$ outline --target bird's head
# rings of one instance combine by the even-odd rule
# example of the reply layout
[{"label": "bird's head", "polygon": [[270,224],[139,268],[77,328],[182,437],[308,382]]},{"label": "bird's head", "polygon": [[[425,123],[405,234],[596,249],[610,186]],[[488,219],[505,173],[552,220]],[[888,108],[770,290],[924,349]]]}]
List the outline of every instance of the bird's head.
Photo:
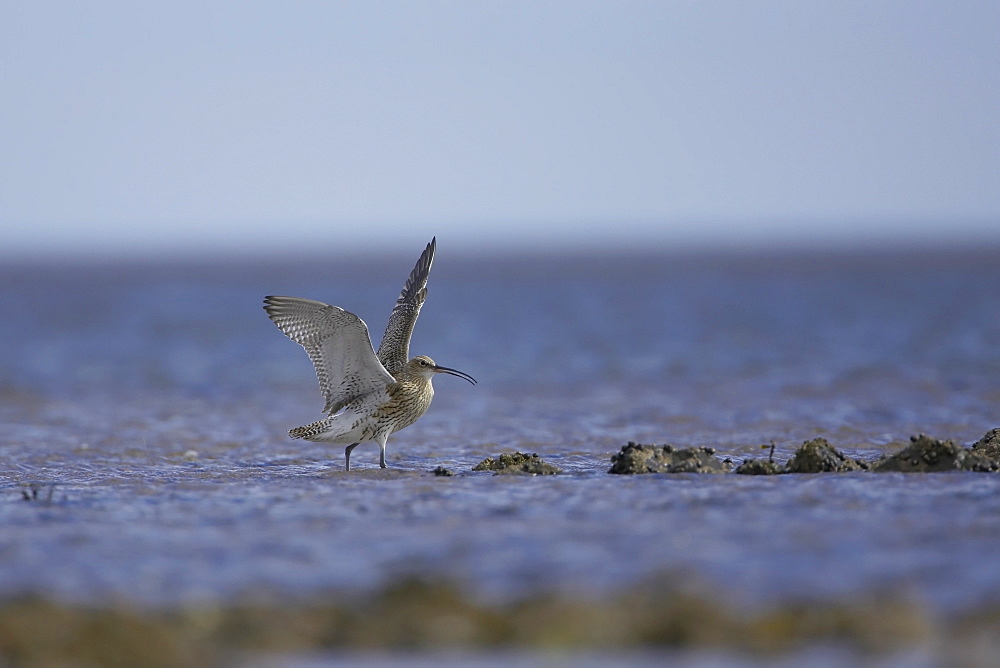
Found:
[{"label": "bird's head", "polygon": [[430,379],[435,374],[440,373],[444,373],[462,378],[473,384],[477,382],[473,377],[460,371],[450,368],[438,365],[430,358],[422,354],[411,359],[407,364],[411,373]]}]

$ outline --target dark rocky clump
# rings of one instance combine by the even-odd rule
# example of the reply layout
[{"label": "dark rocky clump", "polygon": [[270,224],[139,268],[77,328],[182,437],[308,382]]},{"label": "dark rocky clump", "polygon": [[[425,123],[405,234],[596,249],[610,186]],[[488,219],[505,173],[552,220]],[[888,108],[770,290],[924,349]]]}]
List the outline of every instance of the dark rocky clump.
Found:
[{"label": "dark rocky clump", "polygon": [[958,470],[982,472],[993,472],[1000,469],[1000,465],[981,451],[962,447],[951,440],[943,441],[922,434],[910,437],[911,444],[902,450],[881,460],[873,470],[877,472],[938,472]]},{"label": "dark rocky clump", "polygon": [[609,473],[616,474],[665,473],[725,473],[729,471],[729,465],[714,456],[715,448],[698,447],[682,449],[677,449],[670,445],[647,445],[630,442],[619,452],[611,457],[612,464]]},{"label": "dark rocky clump", "polygon": [[[774,461],[773,457],[775,449],[775,443],[772,441],[769,447],[770,452],[767,460],[747,459],[735,469],[734,473],[744,475],[774,475],[786,472],[784,467],[780,466]],[[761,448],[766,449],[768,446],[765,445]]]},{"label": "dark rocky clump", "polygon": [[745,475],[774,475],[786,472],[784,468],[772,460],[747,459],[735,469],[734,473]]},{"label": "dark rocky clump", "polygon": [[451,470],[446,468],[442,466],[438,466],[432,471],[435,476],[442,476],[446,477],[450,476],[454,476],[454,474]]},{"label": "dark rocky clump", "polygon": [[846,457],[832,446],[823,438],[817,438],[803,443],[786,465],[786,472],[793,473],[851,472],[850,471],[868,470],[868,465],[862,461]]},{"label": "dark rocky clump", "polygon": [[493,471],[499,474],[515,474],[548,475],[556,474],[562,472],[559,468],[545,462],[536,454],[527,454],[517,452],[513,453],[504,453],[495,458],[490,457],[473,467],[472,471]]},{"label": "dark rocky clump", "polygon": [[1000,428],[994,428],[988,432],[977,442],[971,447],[974,451],[987,457],[996,462],[1000,463]]}]

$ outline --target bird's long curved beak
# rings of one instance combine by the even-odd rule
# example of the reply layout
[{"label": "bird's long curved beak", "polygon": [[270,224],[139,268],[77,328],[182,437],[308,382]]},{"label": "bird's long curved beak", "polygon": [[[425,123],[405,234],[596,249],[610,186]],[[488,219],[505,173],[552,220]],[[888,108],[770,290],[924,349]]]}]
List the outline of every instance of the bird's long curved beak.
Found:
[{"label": "bird's long curved beak", "polygon": [[462,378],[474,385],[478,383],[472,376],[458,370],[438,365],[434,365],[434,371],[438,373],[444,373]]}]

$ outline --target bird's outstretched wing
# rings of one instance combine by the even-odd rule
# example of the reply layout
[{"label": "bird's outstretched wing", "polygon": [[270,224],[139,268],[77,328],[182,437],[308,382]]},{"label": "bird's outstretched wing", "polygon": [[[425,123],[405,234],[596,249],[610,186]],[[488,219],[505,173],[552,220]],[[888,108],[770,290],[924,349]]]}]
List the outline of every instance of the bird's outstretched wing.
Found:
[{"label": "bird's outstretched wing", "polygon": [[365,323],[355,315],[338,307],[312,300],[293,297],[267,296],[264,308],[270,318],[282,332],[305,349],[315,368],[321,392],[326,402],[324,411],[331,415],[359,396],[381,389],[395,380],[385,369],[375,355]]},{"label": "bird's outstretched wing", "polygon": [[377,353],[379,361],[391,373],[395,373],[409,360],[409,344],[416,321],[427,294],[426,286],[436,249],[436,236],[427,245],[410,274],[391,314]]}]

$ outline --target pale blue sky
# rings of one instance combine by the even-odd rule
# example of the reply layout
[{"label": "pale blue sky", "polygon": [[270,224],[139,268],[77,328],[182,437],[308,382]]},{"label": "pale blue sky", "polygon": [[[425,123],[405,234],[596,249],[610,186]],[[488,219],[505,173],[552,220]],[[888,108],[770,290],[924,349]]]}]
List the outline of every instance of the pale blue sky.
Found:
[{"label": "pale blue sky", "polygon": [[892,240],[1000,240],[1000,2],[879,1],[519,2],[69,2],[0,0],[0,254],[149,251],[372,248],[387,238],[406,251],[436,234],[450,246],[605,244],[627,246]]}]

